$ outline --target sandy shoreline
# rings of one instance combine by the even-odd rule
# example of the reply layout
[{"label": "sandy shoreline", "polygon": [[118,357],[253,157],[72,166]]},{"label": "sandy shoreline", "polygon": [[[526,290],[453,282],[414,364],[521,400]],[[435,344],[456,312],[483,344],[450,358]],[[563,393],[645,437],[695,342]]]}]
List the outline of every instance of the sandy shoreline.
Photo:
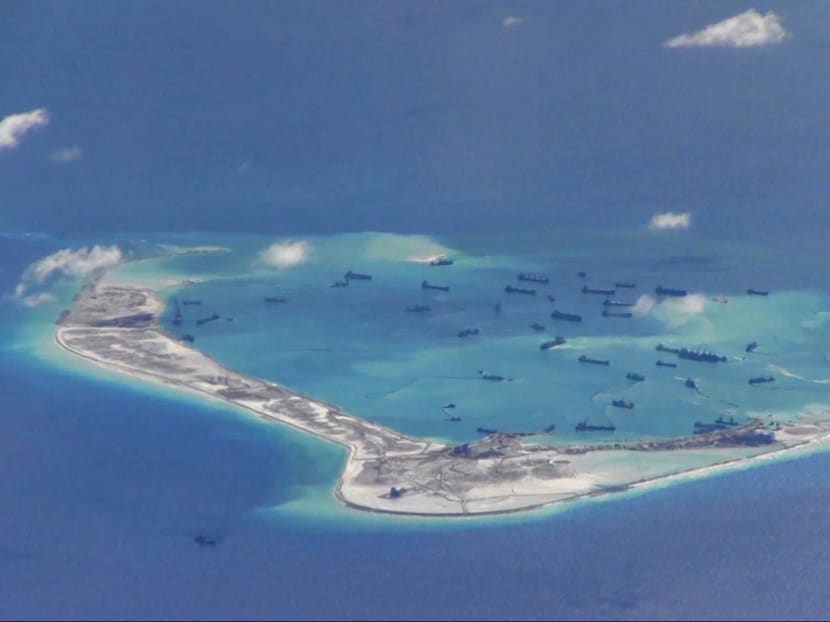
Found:
[{"label": "sandy shoreline", "polygon": [[[830,412],[823,411],[811,421],[800,420],[777,427],[774,441],[762,448],[742,446],[743,432],[711,436],[711,446],[701,444],[701,437],[672,440],[674,449],[629,444],[603,445],[541,446],[522,442],[516,435],[498,434],[459,447],[410,437],[347,413],[336,406],[289,390],[277,384],[234,372],[200,351],[173,339],[161,330],[158,321],[165,306],[154,290],[130,284],[116,284],[111,279],[80,291],[73,308],[62,316],[54,340],[58,347],[97,366],[141,380],[151,380],[237,405],[265,420],[282,423],[348,449],[348,455],[333,495],[347,507],[378,513],[432,517],[484,516],[534,510],[547,506],[705,476],[747,465],[762,458],[769,460],[830,439]],[[747,428],[746,435],[772,434],[758,424]],[[639,451],[637,465],[626,464],[624,458]]]}]

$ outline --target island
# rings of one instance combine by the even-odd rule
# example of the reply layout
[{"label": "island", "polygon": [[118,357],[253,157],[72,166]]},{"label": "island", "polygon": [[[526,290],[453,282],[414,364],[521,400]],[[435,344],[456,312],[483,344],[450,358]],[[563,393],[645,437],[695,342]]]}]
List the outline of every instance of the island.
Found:
[{"label": "island", "polygon": [[830,411],[818,409],[781,421],[759,416],[741,424],[683,437],[559,444],[535,442],[533,434],[490,431],[479,441],[456,445],[434,440],[413,438],[344,411],[339,407],[288,389],[277,383],[237,373],[187,343],[166,334],[159,321],[165,305],[155,289],[101,278],[76,294],[72,308],[60,313],[55,343],[69,352],[102,367],[229,402],[270,421],[282,423],[347,448],[349,453],[335,490],[336,497],[347,506],[365,511],[426,516],[468,516],[520,511],[653,484],[664,480],[710,472],[826,440],[830,434]]}]

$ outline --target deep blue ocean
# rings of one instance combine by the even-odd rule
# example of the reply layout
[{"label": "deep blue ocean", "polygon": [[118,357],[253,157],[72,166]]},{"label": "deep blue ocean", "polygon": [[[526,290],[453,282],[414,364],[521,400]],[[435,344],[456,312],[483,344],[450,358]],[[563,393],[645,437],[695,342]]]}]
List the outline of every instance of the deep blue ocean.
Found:
[{"label": "deep blue ocean", "polygon": [[[405,520],[367,515],[338,508],[329,495],[345,456],[341,449],[251,418],[231,408],[39,359],[26,344],[29,326],[48,331],[54,310],[3,304],[0,361],[0,504],[0,616],[4,618],[350,618],[359,619],[736,618],[823,618],[830,607],[830,594],[822,577],[830,570],[830,542],[825,533],[830,511],[830,454],[820,453],[638,494],[576,504],[559,511],[473,521]],[[13,236],[0,239],[3,255],[2,290],[9,291],[27,264],[59,248],[85,241]],[[199,546],[192,539],[200,534],[216,542],[215,546]]]}]

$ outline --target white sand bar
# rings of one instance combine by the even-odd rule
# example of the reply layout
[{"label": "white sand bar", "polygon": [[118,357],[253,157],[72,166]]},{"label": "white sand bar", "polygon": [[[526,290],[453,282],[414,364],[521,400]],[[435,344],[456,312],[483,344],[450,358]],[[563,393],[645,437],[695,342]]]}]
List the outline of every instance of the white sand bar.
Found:
[{"label": "white sand bar", "polygon": [[702,474],[825,440],[830,434],[830,410],[818,408],[783,422],[755,419],[741,426],[686,437],[577,445],[550,446],[525,442],[522,434],[494,433],[477,442],[456,446],[416,439],[344,412],[339,407],[290,391],[275,383],[234,372],[192,347],[165,334],[158,324],[164,305],[154,290],[108,280],[81,290],[72,309],[61,314],[56,340],[61,347],[91,362],[125,374],[199,392],[235,404],[269,420],[280,422],[349,448],[349,455],[334,494],[346,505],[367,511],[434,516],[454,516],[514,512],[587,496],[605,494],[694,473]]}]

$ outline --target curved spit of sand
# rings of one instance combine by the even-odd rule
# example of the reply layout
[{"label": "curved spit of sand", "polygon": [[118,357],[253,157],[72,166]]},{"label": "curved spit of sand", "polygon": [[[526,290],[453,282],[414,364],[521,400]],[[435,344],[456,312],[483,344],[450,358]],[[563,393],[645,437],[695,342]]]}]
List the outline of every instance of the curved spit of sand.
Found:
[{"label": "curved spit of sand", "polygon": [[757,418],[738,428],[680,438],[586,445],[542,445],[524,441],[521,434],[497,433],[473,443],[456,446],[413,438],[345,412],[337,407],[286,389],[274,383],[237,373],[201,352],[163,333],[158,322],[165,305],[152,289],[106,281],[85,288],[76,297],[74,307],[60,315],[56,341],[62,348],[91,362],[126,374],[198,392],[241,406],[266,419],[277,421],[347,447],[350,452],[334,494],[346,505],[367,511],[434,516],[452,516],[514,512],[582,497],[608,493],[692,472],[705,472],[823,440],[830,434],[830,410],[819,410],[772,428]]}]

